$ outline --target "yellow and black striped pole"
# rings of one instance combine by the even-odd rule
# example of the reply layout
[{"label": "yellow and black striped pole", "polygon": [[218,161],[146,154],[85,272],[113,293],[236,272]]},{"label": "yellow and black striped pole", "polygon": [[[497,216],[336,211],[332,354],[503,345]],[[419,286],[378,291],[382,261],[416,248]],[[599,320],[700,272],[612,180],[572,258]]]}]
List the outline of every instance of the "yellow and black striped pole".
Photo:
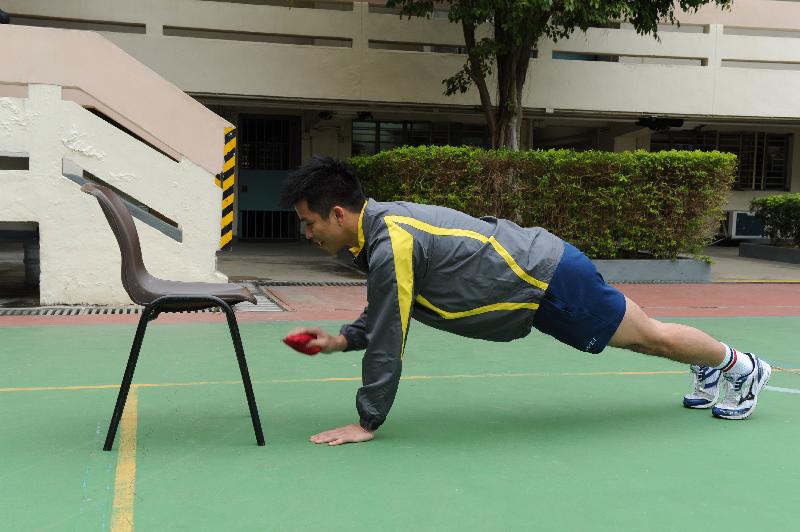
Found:
[{"label": "yellow and black striped pole", "polygon": [[216,179],[216,184],[223,189],[220,250],[230,250],[233,234],[234,206],[235,178],[236,166],[236,135],[235,128],[226,128],[225,133],[224,162],[223,171]]}]

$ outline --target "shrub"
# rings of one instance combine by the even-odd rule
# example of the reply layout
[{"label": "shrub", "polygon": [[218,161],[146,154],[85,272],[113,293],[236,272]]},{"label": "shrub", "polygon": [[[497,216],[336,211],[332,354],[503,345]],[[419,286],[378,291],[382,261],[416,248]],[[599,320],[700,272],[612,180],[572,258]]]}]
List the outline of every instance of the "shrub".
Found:
[{"label": "shrub", "polygon": [[761,221],[764,227],[764,234],[775,242],[781,239],[787,239],[792,241],[794,245],[800,246],[800,193],[773,195],[754,199],[751,203],[751,210]]},{"label": "shrub", "polygon": [[621,258],[646,252],[657,258],[675,258],[682,252],[699,254],[716,229],[736,171],[735,155],[713,152],[617,152],[558,150],[507,151],[460,147],[423,146],[406,147],[351,159],[368,195],[380,201],[402,200],[451,207],[475,216],[490,215],[510,219],[523,226],[540,226],[575,244],[592,258]]}]

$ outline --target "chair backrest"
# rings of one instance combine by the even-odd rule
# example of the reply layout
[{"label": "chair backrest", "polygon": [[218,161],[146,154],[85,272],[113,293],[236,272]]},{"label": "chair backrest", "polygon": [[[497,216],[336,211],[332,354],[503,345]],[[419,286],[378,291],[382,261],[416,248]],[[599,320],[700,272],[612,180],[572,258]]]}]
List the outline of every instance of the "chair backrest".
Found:
[{"label": "chair backrest", "polygon": [[135,303],[143,305],[149,303],[148,292],[143,289],[143,282],[151,276],[147,271],[143,262],[140,243],[136,227],[129,210],[119,196],[111,189],[92,183],[88,183],[81,186],[82,191],[93,196],[97,199],[106,218],[115,236],[120,249],[122,258],[121,277],[122,283],[129,296]]}]

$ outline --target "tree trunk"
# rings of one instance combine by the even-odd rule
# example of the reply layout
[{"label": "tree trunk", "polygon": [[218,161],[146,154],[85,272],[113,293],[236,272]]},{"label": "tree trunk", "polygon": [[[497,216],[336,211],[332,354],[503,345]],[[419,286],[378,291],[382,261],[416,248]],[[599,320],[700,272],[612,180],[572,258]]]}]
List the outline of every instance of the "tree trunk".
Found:
[{"label": "tree trunk", "polygon": [[516,70],[515,81],[516,83],[514,95],[515,96],[514,107],[516,111],[514,118],[514,135],[515,143],[512,149],[516,151],[520,149],[521,136],[523,121],[523,105],[522,101],[530,62],[531,44],[523,43],[515,52],[515,66]]},{"label": "tree trunk", "polygon": [[[495,119],[495,130],[493,134],[493,148],[505,147],[517,152],[520,148],[520,141],[523,117],[522,96],[529,64],[530,54],[533,44],[524,41],[497,52],[496,60],[498,83],[498,106]],[[507,43],[513,42],[512,38],[506,35],[503,16],[497,12],[495,19],[495,41]]]},{"label": "tree trunk", "polygon": [[495,112],[495,123],[496,127],[493,133],[493,148],[505,147],[515,151],[520,149],[523,114],[522,95],[528,68],[527,55],[516,63],[512,60],[506,61],[506,66],[499,66],[502,62],[498,61],[498,108]]},{"label": "tree trunk", "polygon": [[495,116],[492,107],[490,93],[484,75],[481,70],[479,63],[475,60],[472,54],[476,47],[475,33],[476,27],[475,23],[464,19],[462,25],[467,51],[469,55],[468,66],[468,74],[478,89],[480,97],[482,109],[486,118],[491,137],[494,139],[496,128]]}]

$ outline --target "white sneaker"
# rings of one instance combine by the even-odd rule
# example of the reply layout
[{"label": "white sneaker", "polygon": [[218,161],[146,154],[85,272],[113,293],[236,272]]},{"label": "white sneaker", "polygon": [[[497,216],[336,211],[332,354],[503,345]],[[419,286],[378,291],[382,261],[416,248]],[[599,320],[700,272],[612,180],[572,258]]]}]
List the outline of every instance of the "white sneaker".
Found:
[{"label": "white sneaker", "polygon": [[691,365],[690,369],[693,375],[693,391],[683,397],[683,405],[688,408],[699,409],[705,409],[710,408],[715,404],[719,397],[721,370],[716,369],[704,366]]},{"label": "white sneaker", "polygon": [[743,419],[751,415],[757,404],[757,396],[766,385],[771,375],[771,366],[751,353],[742,353],[750,358],[753,363],[754,369],[747,375],[736,375],[722,374],[727,384],[727,392],[723,401],[712,407],[712,414],[716,417],[727,419]]}]

